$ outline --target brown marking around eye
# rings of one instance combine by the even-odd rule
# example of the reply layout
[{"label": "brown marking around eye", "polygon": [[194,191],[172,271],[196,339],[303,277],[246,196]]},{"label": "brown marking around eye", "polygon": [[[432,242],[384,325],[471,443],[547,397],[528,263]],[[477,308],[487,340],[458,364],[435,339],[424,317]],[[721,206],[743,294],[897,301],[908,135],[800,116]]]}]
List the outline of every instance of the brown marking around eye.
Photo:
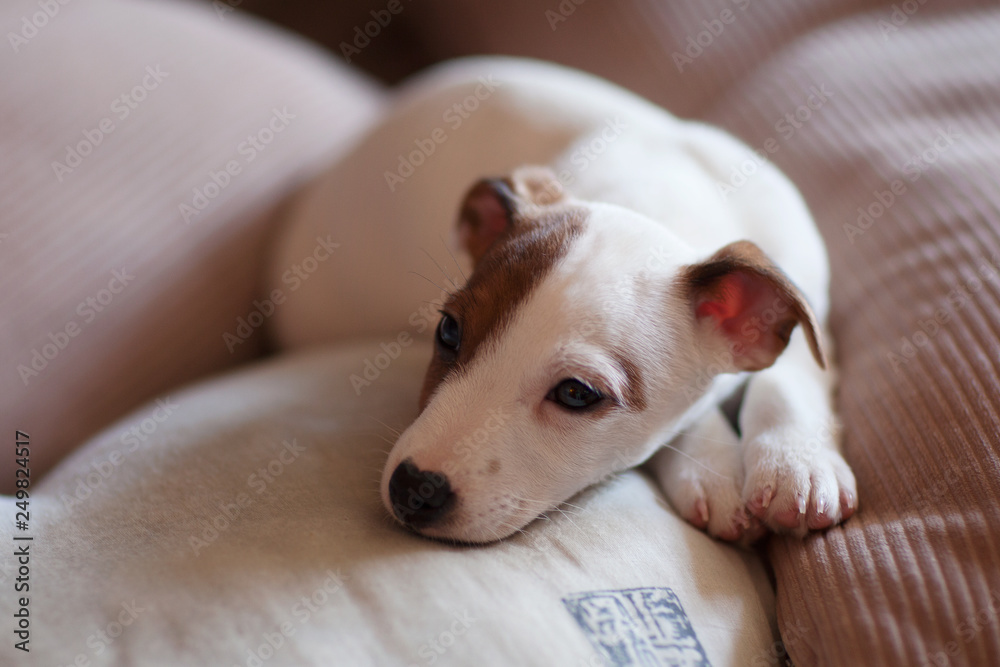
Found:
[{"label": "brown marking around eye", "polygon": [[624,353],[619,350],[613,350],[612,355],[625,374],[627,382],[623,390],[625,406],[632,411],[640,412],[647,407],[647,402],[641,369]]},{"label": "brown marking around eye", "polygon": [[450,373],[464,371],[485,344],[497,340],[512,320],[518,308],[525,303],[533,290],[567,252],[573,241],[582,234],[587,214],[585,210],[576,206],[565,206],[549,212],[537,220],[519,220],[511,232],[487,250],[477,264],[467,283],[447,301],[443,309],[455,317],[462,327],[462,338],[456,360],[449,362],[437,349],[427,372],[421,393],[420,408],[425,408],[434,392]]}]

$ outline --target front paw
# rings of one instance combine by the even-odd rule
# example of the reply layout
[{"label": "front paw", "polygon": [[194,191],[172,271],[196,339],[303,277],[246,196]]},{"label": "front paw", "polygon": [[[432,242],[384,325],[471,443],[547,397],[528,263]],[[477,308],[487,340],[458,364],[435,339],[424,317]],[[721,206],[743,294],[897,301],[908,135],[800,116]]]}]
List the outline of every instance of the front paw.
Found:
[{"label": "front paw", "polygon": [[775,532],[790,533],[802,536],[809,531],[827,528],[848,519],[857,509],[857,495],[855,478],[850,468],[833,446],[811,447],[783,442],[781,438],[761,438],[748,446],[745,455],[746,480],[743,489],[743,498],[750,513]]},{"label": "front paw", "polygon": [[674,507],[683,518],[696,527],[721,540],[748,544],[760,538],[766,531],[761,521],[748,512],[742,497],[738,478],[728,475],[723,476],[716,470],[706,470],[697,463],[681,459],[675,462],[672,478],[665,486],[666,495]]},{"label": "front paw", "polygon": [[704,421],[656,454],[649,464],[671,504],[682,517],[695,526],[722,540],[749,544],[767,532],[759,520],[747,512],[741,493],[743,485],[743,463],[740,455],[738,438],[721,415],[715,413],[706,417]]}]

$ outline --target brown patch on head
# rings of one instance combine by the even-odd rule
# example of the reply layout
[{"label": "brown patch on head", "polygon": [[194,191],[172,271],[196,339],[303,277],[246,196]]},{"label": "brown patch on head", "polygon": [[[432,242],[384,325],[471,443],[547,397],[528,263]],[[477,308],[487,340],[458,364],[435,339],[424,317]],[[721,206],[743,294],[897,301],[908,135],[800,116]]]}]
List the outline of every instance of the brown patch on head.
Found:
[{"label": "brown patch on head", "polygon": [[545,209],[563,201],[567,195],[555,174],[547,167],[527,166],[517,169],[507,178],[486,178],[475,183],[466,194],[460,208],[457,232],[460,242],[469,253],[476,266],[492,245],[531,221],[539,219]]},{"label": "brown patch on head", "polygon": [[488,471],[490,474],[494,474],[498,473],[501,469],[502,465],[499,459],[492,459],[489,464]]},{"label": "brown patch on head", "polygon": [[534,289],[558,261],[565,256],[573,240],[581,234],[585,224],[586,210],[580,207],[567,205],[547,210],[536,219],[526,219],[518,215],[515,224],[504,236],[485,251],[466,284],[449,298],[443,309],[458,321],[462,330],[461,342],[455,357],[449,360],[440,348],[436,350],[424,381],[420,403],[422,410],[438,386],[451,372],[460,372],[469,365],[483,345],[496,340]]}]

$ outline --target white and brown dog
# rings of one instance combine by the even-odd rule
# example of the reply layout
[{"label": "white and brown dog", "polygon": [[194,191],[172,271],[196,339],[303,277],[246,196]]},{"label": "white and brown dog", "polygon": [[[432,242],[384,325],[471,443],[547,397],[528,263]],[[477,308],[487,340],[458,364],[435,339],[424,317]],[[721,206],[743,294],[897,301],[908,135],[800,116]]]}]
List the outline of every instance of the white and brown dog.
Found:
[{"label": "white and brown dog", "polygon": [[[719,195],[719,183],[749,149],[717,129],[680,120],[650,106],[622,111],[620,136],[597,124],[579,131],[576,141],[547,167],[520,167],[506,177],[479,181],[467,192],[458,221],[458,240],[473,260],[474,272],[444,303],[417,420],[397,439],[380,482],[384,505],[400,522],[426,536],[476,544],[504,538],[609,474],[647,461],[674,507],[691,523],[722,539],[749,541],[768,529],[799,534],[837,524],[852,514],[857,506],[854,475],[841,456],[833,406],[834,376],[827,351],[828,266],[823,243],[798,192],[774,167],[762,165],[752,188],[732,196],[757,199],[736,205]],[[742,401],[735,422],[723,415],[722,405],[733,395]]]}]

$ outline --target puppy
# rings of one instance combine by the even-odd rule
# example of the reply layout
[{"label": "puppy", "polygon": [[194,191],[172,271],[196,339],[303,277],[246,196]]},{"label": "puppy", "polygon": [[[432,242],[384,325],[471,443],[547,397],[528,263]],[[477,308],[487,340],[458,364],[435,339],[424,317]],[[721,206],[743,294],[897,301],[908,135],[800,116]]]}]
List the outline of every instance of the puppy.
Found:
[{"label": "puppy", "polygon": [[[750,542],[769,530],[799,534],[843,522],[858,507],[854,476],[841,456],[832,400],[834,378],[827,349],[828,269],[824,246],[797,191],[775,168],[765,164],[746,193],[719,192],[728,169],[749,150],[730,136],[704,125],[682,122],[660,110],[645,110],[616,121],[628,129],[616,135],[595,125],[548,167],[520,167],[505,177],[480,180],[469,188],[458,215],[457,240],[473,261],[473,272],[444,304],[415,422],[401,435],[390,454],[380,483],[383,502],[395,519],[424,536],[478,544],[502,539],[609,474],[646,462],[679,514],[721,540]],[[735,427],[720,408],[733,395],[742,399]],[[581,149],[596,157],[580,169]]]}]

